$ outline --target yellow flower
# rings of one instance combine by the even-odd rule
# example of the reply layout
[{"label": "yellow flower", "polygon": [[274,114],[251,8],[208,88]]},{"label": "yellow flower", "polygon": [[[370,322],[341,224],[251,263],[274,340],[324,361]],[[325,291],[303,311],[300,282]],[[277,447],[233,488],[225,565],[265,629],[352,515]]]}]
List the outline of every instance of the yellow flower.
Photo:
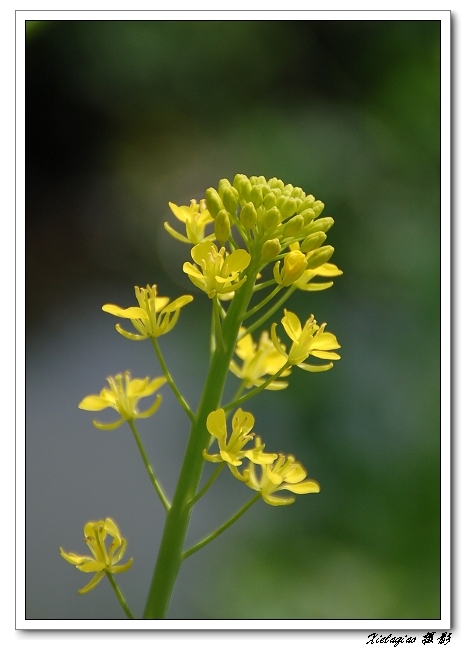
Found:
[{"label": "yellow flower", "polygon": [[81,410],[98,411],[108,408],[113,408],[122,418],[114,423],[105,424],[92,420],[95,427],[104,430],[111,430],[117,428],[125,421],[140,418],[150,417],[159,407],[162,397],[158,396],[152,407],[142,413],[138,411],[138,401],[144,397],[154,394],[167,380],[163,377],[156,378],[150,381],[148,376],[144,379],[131,379],[130,373],[126,371],[124,375],[118,374],[114,377],[107,377],[110,388],[103,387],[99,395],[90,395],[85,397],[78,406]]},{"label": "yellow flower", "polygon": [[246,444],[255,437],[255,433],[250,433],[254,425],[254,418],[252,414],[238,409],[232,419],[232,434],[227,442],[227,432],[225,410],[219,409],[210,413],[207,419],[207,428],[210,434],[217,439],[219,450],[219,454],[209,454],[205,448],[203,451],[203,457],[210,462],[227,462],[232,473],[241,480],[243,480],[236,467],[241,465],[243,459],[248,458],[252,463],[267,464],[272,462],[277,458],[276,454],[271,454],[263,453],[264,445],[259,445],[252,449],[247,450],[243,449]]},{"label": "yellow flower", "polygon": [[106,304],[102,307],[103,311],[121,318],[128,318],[139,334],[124,331],[118,323],[115,328],[120,334],[131,340],[140,341],[151,337],[156,338],[171,331],[177,322],[181,308],[193,300],[193,295],[184,295],[171,302],[168,297],[158,297],[156,285],[148,286],[144,288],[135,287],[135,293],[139,306],[125,309],[112,304]]},{"label": "yellow flower", "polygon": [[286,332],[293,342],[288,354],[281,345],[276,333],[276,323],[272,324],[271,337],[276,349],[279,353],[286,357],[291,365],[296,365],[305,370],[312,372],[326,371],[333,367],[333,363],[329,363],[324,365],[314,365],[302,363],[310,355],[323,359],[330,359],[335,360],[341,358],[338,354],[331,351],[341,347],[333,334],[324,331],[326,323],[323,323],[319,328],[312,314],[302,328],[298,317],[293,313],[284,309],[285,316],[281,321]]},{"label": "yellow flower", "polygon": [[[80,556],[73,553],[67,553],[60,547],[60,555],[68,562],[84,573],[96,573],[87,585],[78,591],[79,595],[86,593],[97,585],[106,573],[121,573],[128,570],[133,564],[132,558],[124,565],[116,566],[123,556],[128,542],[121,536],[117,526],[112,519],[108,518],[104,521],[88,522],[84,527],[84,539],[93,556]],[[108,550],[105,545],[106,534],[113,538]]]},{"label": "yellow flower", "polygon": [[327,282],[320,282],[314,283],[310,281],[316,276],[327,277],[333,277],[341,275],[343,272],[334,264],[330,263],[326,263],[314,269],[306,270],[298,280],[293,283],[298,289],[306,291],[313,291],[324,290],[333,286],[333,281]]},{"label": "yellow flower", "polygon": [[283,269],[279,271],[280,262],[276,263],[273,270],[273,274],[277,284],[284,286],[289,286],[301,278],[301,277],[307,268],[307,260],[305,254],[298,250],[293,250],[284,257]]},{"label": "yellow flower", "polygon": [[[232,360],[230,364],[230,369],[238,378],[242,379],[246,388],[257,387],[261,385],[267,380],[263,378],[266,375],[274,375],[283,367],[285,362],[282,355],[278,353],[269,337],[265,330],[261,335],[258,344],[254,343],[252,336],[249,333],[238,341],[235,352],[238,357],[243,360],[241,369],[236,362]],[[287,387],[289,383],[282,381],[273,381],[265,388],[269,390],[279,390]],[[288,369],[282,373],[282,377],[288,376],[292,371]]]},{"label": "yellow flower", "polygon": [[208,294],[209,298],[230,294],[238,289],[246,281],[246,276],[239,280],[240,273],[246,269],[252,259],[248,252],[243,249],[238,249],[227,255],[224,246],[219,251],[216,245],[210,242],[203,242],[192,248],[191,255],[195,263],[199,266],[200,270],[190,262],[186,262],[183,266],[183,270],[188,276],[193,284]]},{"label": "yellow flower", "polygon": [[177,219],[186,225],[186,236],[182,235],[175,230],[166,221],[164,224],[165,229],[176,239],[185,243],[193,244],[197,244],[206,240],[211,240],[215,238],[215,234],[205,235],[205,227],[214,221],[206,207],[205,199],[202,199],[198,205],[195,199],[192,199],[189,206],[179,206],[173,203],[169,202],[169,207]]},{"label": "yellow flower", "polygon": [[[300,463],[296,461],[292,454],[286,457],[282,454],[278,454],[278,458],[273,464],[261,465],[262,474],[259,480],[257,476],[254,463],[249,462],[249,468],[245,469],[241,478],[249,487],[256,491],[260,492],[263,500],[270,505],[274,506],[289,505],[295,501],[294,497],[273,496],[276,491],[287,490],[296,494],[318,493],[321,490],[319,484],[313,480],[305,480],[307,473]],[[256,436],[256,444],[261,446],[260,438]]]}]

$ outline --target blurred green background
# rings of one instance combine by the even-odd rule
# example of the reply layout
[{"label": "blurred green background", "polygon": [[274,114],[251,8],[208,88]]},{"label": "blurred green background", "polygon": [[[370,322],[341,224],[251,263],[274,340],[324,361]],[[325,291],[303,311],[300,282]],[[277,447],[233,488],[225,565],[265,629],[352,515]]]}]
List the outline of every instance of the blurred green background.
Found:
[{"label": "blurred green background", "polygon": [[[106,581],[85,597],[76,594],[87,578],[61,560],[57,547],[83,553],[82,530],[85,521],[113,516],[129,541],[128,555],[135,558],[133,569],[118,581],[137,617],[142,613],[163,524],[163,511],[153,494],[129,430],[103,432],[93,429],[90,414],[76,409],[83,395],[100,391],[106,376],[129,368],[135,376],[161,374],[149,343],[131,343],[114,332],[114,320],[100,310],[105,301],[127,306],[134,303],[133,286],[157,283],[161,294],[173,297],[194,288],[180,270],[190,248],[170,238],[162,226],[169,217],[168,200],[183,205],[234,174],[276,176],[325,202],[325,215],[336,219],[327,241],[336,248],[332,261],[345,271],[330,291],[295,295],[289,306],[303,318],[312,313],[339,337],[343,356],[331,372],[314,375],[294,370],[289,390],[279,394],[266,391],[248,405],[256,416],[256,432],[265,438],[268,448],[294,454],[321,485],[321,494],[301,497],[289,508],[272,508],[260,502],[224,535],[184,563],[168,615],[180,619],[433,619],[440,617],[439,358],[439,87],[440,23],[435,21],[80,21],[28,22],[26,52],[27,326],[27,616],[31,619],[108,619],[124,617]],[[198,292],[195,301],[183,311],[176,329],[160,341],[170,368],[191,402],[197,400],[207,365],[209,300]],[[162,409],[142,429],[147,451],[169,492],[174,490],[189,423],[166,387]],[[228,518],[246,499],[245,488],[224,471],[215,488],[196,506],[188,541],[193,543]]]}]

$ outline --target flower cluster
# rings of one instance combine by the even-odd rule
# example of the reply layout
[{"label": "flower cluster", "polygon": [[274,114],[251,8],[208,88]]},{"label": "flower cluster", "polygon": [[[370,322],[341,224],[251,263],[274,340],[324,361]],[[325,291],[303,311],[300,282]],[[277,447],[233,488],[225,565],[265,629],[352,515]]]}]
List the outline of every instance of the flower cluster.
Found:
[{"label": "flower cluster", "polygon": [[[271,506],[288,505],[294,502],[294,497],[277,497],[272,494],[278,491],[287,490],[296,494],[316,493],[320,491],[319,484],[313,480],[305,480],[307,475],[303,467],[291,456],[286,457],[282,454],[264,453],[265,446],[261,441],[260,437],[251,432],[254,425],[254,418],[252,414],[238,409],[232,419],[232,432],[228,441],[227,436],[226,416],[224,409],[219,409],[210,413],[207,419],[206,425],[209,432],[218,441],[219,453],[210,455],[205,449],[202,454],[206,460],[216,463],[223,462],[227,463],[233,475],[252,489],[260,493],[263,500]],[[245,457],[249,460],[249,466],[241,473],[238,469]],[[248,449],[244,449],[245,444],[254,439],[255,447]],[[255,466],[260,466],[261,478],[257,479]]]},{"label": "flower cluster", "polygon": [[[235,351],[236,355],[243,361],[241,368],[233,359],[230,363],[230,370],[234,375],[242,380],[246,389],[263,385],[267,380],[266,375],[270,377],[278,373],[285,363],[282,354],[277,351],[273,343],[269,337],[268,332],[263,331],[257,344],[255,343],[251,334],[246,334],[239,339]],[[269,390],[279,390],[284,389],[288,386],[287,382],[274,380],[267,384],[265,388]],[[286,368],[280,375],[280,377],[288,376],[292,371]],[[240,336],[244,333],[240,331]]]},{"label": "flower cluster", "polygon": [[[79,594],[87,593],[99,583],[106,573],[111,574],[126,572],[133,564],[132,558],[124,565],[117,565],[125,553],[127,542],[121,535],[115,522],[110,517],[104,520],[88,522],[84,527],[84,540],[93,556],[82,556],[72,553],[67,553],[60,547],[60,553],[63,558],[83,573],[96,573],[89,583],[78,591]],[[113,538],[107,550],[105,543],[107,535]]]}]

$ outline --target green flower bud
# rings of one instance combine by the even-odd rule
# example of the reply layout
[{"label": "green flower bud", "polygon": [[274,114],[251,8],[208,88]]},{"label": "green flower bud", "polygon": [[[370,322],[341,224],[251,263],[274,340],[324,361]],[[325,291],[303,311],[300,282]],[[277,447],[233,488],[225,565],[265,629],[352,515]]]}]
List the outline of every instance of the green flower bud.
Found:
[{"label": "green flower bud", "polygon": [[205,199],[207,208],[213,218],[215,218],[219,212],[219,211],[223,209],[224,207],[219,194],[215,189],[211,187],[206,190],[206,195]]},{"label": "green flower bud", "polygon": [[276,195],[272,192],[270,192],[265,195],[263,199],[263,203],[267,210],[275,206],[276,206],[277,199]]},{"label": "green flower bud", "polygon": [[300,232],[302,228],[304,223],[304,219],[301,215],[297,215],[293,217],[285,224],[283,233],[284,237],[292,237]]},{"label": "green flower bud", "polygon": [[250,200],[254,205],[257,209],[262,203],[262,193],[260,188],[257,184],[253,184],[250,195]]},{"label": "green flower bud", "polygon": [[282,203],[279,199],[277,202],[277,205],[284,219],[291,217],[295,213],[296,209],[296,202],[292,197],[287,197]]},{"label": "green flower bud", "polygon": [[230,221],[227,211],[223,209],[218,212],[218,213],[215,219],[214,227],[216,239],[222,244],[227,241],[229,237],[231,232]]},{"label": "green flower bud", "polygon": [[262,222],[266,231],[272,231],[281,223],[282,219],[282,215],[277,207],[273,207],[266,212]]},{"label": "green flower bud", "polygon": [[291,193],[291,196],[295,198],[300,198],[298,199],[303,200],[305,197],[306,196],[302,188],[298,187],[294,187],[294,188]]},{"label": "green flower bud", "polygon": [[328,245],[317,249],[312,252],[308,258],[307,269],[314,269],[322,265],[328,261],[331,257],[333,255],[334,249],[332,246]]},{"label": "green flower bud", "polygon": [[223,201],[224,194],[225,190],[226,190],[232,187],[230,181],[224,178],[219,181],[218,188],[218,193]]},{"label": "green flower bud", "polygon": [[315,197],[312,195],[307,195],[303,200],[303,201],[299,207],[298,213],[299,212],[300,213],[309,208],[313,207],[315,201]]},{"label": "green flower bud", "polygon": [[267,240],[264,244],[262,248],[262,258],[268,261],[274,259],[280,252],[281,248],[280,243],[278,238]]},{"label": "green flower bud", "polygon": [[293,185],[289,184],[287,184],[283,189],[283,193],[287,195],[287,196],[291,196],[294,189]]},{"label": "green flower bud", "polygon": [[267,182],[264,176],[259,176],[257,179],[258,184],[261,184],[266,185],[267,183]]},{"label": "green flower bud", "polygon": [[241,210],[240,215],[240,221],[243,226],[247,229],[251,229],[255,225],[257,221],[257,213],[254,204],[251,202],[247,202]]},{"label": "green flower bud", "polygon": [[235,214],[238,204],[239,195],[237,191],[234,187],[230,187],[225,189],[222,197],[224,206],[230,213]]},{"label": "green flower bud", "polygon": [[270,188],[277,188],[280,190],[280,194],[284,186],[283,180],[282,182],[281,180],[274,177],[270,179],[268,183]]},{"label": "green flower bud", "polygon": [[299,213],[303,218],[305,226],[309,224],[314,220],[315,216],[315,215],[314,211],[310,208],[309,208]]},{"label": "green flower bud", "polygon": [[334,219],[331,217],[325,217],[317,220],[313,222],[308,226],[306,228],[306,234],[309,235],[313,233],[321,231],[322,232],[327,232],[331,228],[334,223]]},{"label": "green flower bud", "polygon": [[251,176],[249,179],[252,185],[256,185],[258,182],[258,177],[256,176]]},{"label": "green flower bud", "polygon": [[307,236],[301,244],[301,251],[305,253],[312,251],[320,247],[327,237],[325,233],[320,231]]},{"label": "green flower bud", "polygon": [[323,202],[318,200],[314,202],[312,210],[313,209],[314,211],[317,218],[322,212],[325,206]]},{"label": "green flower bud", "polygon": [[236,174],[233,181],[233,186],[241,195],[241,183],[245,180],[250,180],[243,174]]}]

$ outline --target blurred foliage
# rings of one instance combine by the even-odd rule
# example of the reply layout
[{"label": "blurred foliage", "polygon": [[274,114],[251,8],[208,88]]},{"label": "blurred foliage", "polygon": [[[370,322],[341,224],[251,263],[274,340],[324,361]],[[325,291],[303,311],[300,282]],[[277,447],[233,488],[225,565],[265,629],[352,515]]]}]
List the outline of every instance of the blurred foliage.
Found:
[{"label": "blurred foliage", "polygon": [[[180,204],[202,197],[206,188],[237,173],[277,176],[324,201],[335,223],[328,240],[336,249],[333,261],[345,271],[329,292],[294,296],[289,306],[304,319],[311,311],[336,334],[342,346],[342,359],[331,372],[314,377],[293,372],[290,389],[280,395],[280,413],[270,411],[271,394],[263,394],[250,406],[256,416],[257,432],[287,453],[294,453],[322,485],[321,494],[280,510],[260,506],[214,545],[196,555],[202,592],[182,613],[186,618],[438,618],[440,597],[439,376],[439,157],[440,153],[439,100],[440,23],[433,21],[85,21],[39,21],[28,24],[26,81],[27,283],[28,338],[33,343],[64,294],[69,305],[98,282],[110,281],[132,294],[131,286],[156,282],[169,297],[192,287],[180,271],[190,249],[169,239],[161,226],[168,216],[168,200]],[[206,310],[204,297],[196,294],[190,326],[175,331],[181,351],[202,331]],[[54,617],[52,596],[47,617]]]}]

